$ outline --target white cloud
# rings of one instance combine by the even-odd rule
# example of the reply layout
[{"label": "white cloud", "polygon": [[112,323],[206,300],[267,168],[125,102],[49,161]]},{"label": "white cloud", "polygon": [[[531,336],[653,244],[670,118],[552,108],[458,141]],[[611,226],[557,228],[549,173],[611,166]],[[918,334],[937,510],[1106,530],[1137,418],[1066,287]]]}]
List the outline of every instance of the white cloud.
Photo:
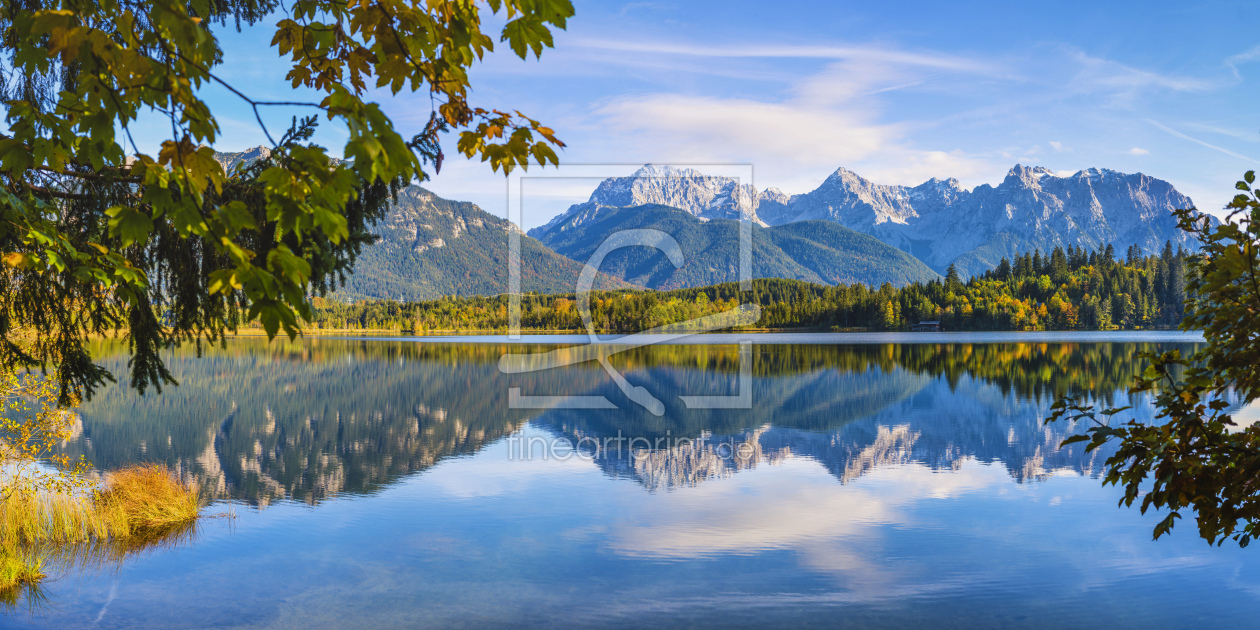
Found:
[{"label": "white cloud", "polygon": [[[739,483],[710,483],[658,496],[648,507],[652,518],[618,524],[610,533],[609,547],[620,555],[659,558],[690,558],[729,553],[754,553],[768,547],[790,549],[820,538],[860,534],[879,524],[912,524],[912,517],[904,512],[905,507],[927,499],[944,499],[1011,482],[1008,472],[1002,466],[980,464],[972,460],[944,475],[918,463],[875,469],[841,493],[835,491],[836,480],[816,462],[806,458],[789,458],[763,470],[744,471]],[[833,514],[834,518],[822,520],[807,517],[818,512]]]},{"label": "white cloud", "polygon": [[893,127],[871,123],[862,114],[797,103],[776,103],[751,100],[665,94],[652,94],[618,99],[597,110],[610,126],[628,135],[646,133],[653,135],[651,144],[667,154],[672,162],[724,161],[737,160],[757,154],[801,164],[838,164],[862,159],[881,149],[900,133]]},{"label": "white cloud", "polygon": [[1138,147],[1133,147],[1126,152],[1132,155],[1137,156],[1148,155],[1150,152],[1146,149]]},{"label": "white cloud", "polygon": [[798,46],[733,48],[601,42],[587,44],[642,52],[668,52],[681,55],[721,57],[800,56],[838,59],[818,72],[800,79],[780,98],[727,97],[663,92],[630,94],[610,99],[594,110],[610,146],[619,146],[622,159],[663,163],[680,162],[751,163],[757,167],[758,187],[775,186],[792,193],[814,189],[835,167],[844,166],[883,183],[917,184],[936,176],[968,177],[995,170],[986,162],[951,147],[916,148],[911,139],[920,122],[883,123],[884,109],[880,94],[917,87],[949,75],[1000,75],[998,66],[964,58],[875,48]]},{"label": "white cloud", "polygon": [[918,183],[942,174],[963,178],[989,169],[987,164],[960,151],[924,150],[915,148],[907,142],[908,126],[877,123],[866,109],[818,103],[814,98],[779,102],[649,93],[613,100],[595,112],[605,118],[607,128],[620,136],[627,157],[632,161],[663,163],[752,163],[757,169],[758,187],[773,185],[793,193],[814,189],[835,167],[846,166],[882,183]]},{"label": "white cloud", "polygon": [[866,61],[846,60],[829,64],[823,71],[798,82],[791,91],[797,101],[818,106],[827,106],[847,103],[874,95],[921,85],[926,77],[920,68],[907,67],[882,61]]},{"label": "white cloud", "polygon": [[1048,144],[1057,152],[1072,152],[1071,148],[1067,147],[1060,142],[1056,141],[1050,141]]}]

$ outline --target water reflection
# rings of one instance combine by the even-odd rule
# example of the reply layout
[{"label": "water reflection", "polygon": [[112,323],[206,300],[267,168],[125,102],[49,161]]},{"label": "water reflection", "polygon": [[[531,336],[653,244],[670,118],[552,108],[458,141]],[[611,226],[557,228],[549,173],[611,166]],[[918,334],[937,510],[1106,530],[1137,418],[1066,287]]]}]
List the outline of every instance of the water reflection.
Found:
[{"label": "water reflection", "polygon": [[[5,541],[0,547],[0,562],[15,560],[37,568],[44,577],[38,581],[21,583],[0,590],[0,612],[9,617],[40,616],[56,609],[59,599],[48,592],[49,585],[72,576],[118,574],[127,565],[149,556],[194,544],[198,537],[200,526],[198,521],[191,521],[153,532],[127,537],[71,542],[25,542]],[[226,513],[210,514],[203,514],[202,519],[224,519],[232,517]]]},{"label": "water reflection", "polygon": [[[828,370],[788,376],[759,378],[753,384],[755,406],[748,410],[693,410],[672,407],[661,422],[653,422],[651,416],[602,418],[597,414],[567,410],[545,413],[533,423],[565,438],[564,442],[588,445],[584,452],[611,475],[634,478],[651,490],[691,485],[762,464],[775,464],[793,456],[816,460],[844,484],[876,468],[918,462],[935,469],[956,469],[967,459],[1002,463],[1016,481],[1041,478],[1058,469],[1093,476],[1111,451],[1104,448],[1087,454],[1082,443],[1059,449],[1062,439],[1079,428],[1071,424],[1042,425],[1053,399],[1046,395],[1027,397],[1009,393],[982,378],[968,374],[956,379],[900,368],[872,368],[858,372]],[[674,447],[596,452],[592,444],[605,445],[613,435],[646,435],[654,446],[660,436],[703,437],[698,442]],[[679,391],[694,391],[704,374],[659,369],[642,380],[646,386],[676,385]],[[1150,419],[1150,407],[1135,399],[1137,418]]]},{"label": "water reflection", "polygon": [[[1208,548],[1187,528],[1155,543],[1149,537],[1158,515],[1117,508],[1120,491],[1090,478],[1105,455],[1055,448],[1072,427],[1040,423],[1054,396],[1066,393],[1122,398],[1141,351],[1168,347],[1133,343],[837,345],[757,345],[749,374],[754,406],[744,410],[688,410],[676,396],[729,395],[741,385],[735,345],[648,347],[615,357],[614,366],[669,406],[659,418],[630,402],[596,364],[511,376],[497,370],[501,345],[314,340],[269,345],[246,339],[200,359],[183,352],[172,357],[183,386],[142,399],[117,387],[83,408],[80,434],[68,444],[106,468],[137,461],[163,460],[224,498],[271,506],[205,525],[196,543],[146,557],[116,572],[54,581],[47,590],[57,606],[29,622],[44,627],[619,627],[845,625],[852,627],[1219,626],[1252,624],[1260,580],[1251,550]],[[662,448],[637,445],[622,458],[512,458],[512,440],[573,442],[618,437],[685,439]],[[510,409],[509,387],[528,395],[604,395],[620,410]]]},{"label": "water reflection", "polygon": [[[661,346],[640,348],[617,356],[612,362],[632,383],[646,387],[668,407],[660,418],[627,401],[596,363],[528,374],[503,374],[496,365],[502,352],[540,351],[545,348],[314,339],[272,344],[245,338],[199,358],[190,350],[174,352],[169,363],[182,384],[159,395],[138,396],[119,383],[81,408],[81,428],[65,447],[75,456],[83,454],[104,470],[136,462],[165,462],[212,497],[265,505],[286,498],[313,504],[342,493],[368,493],[450,457],[472,454],[529,424],[571,442],[612,437],[689,438],[692,443],[593,460],[609,475],[632,479],[652,491],[695,485],[745,469],[801,457],[819,462],[843,484],[882,467],[918,463],[933,469],[957,469],[966,459],[1001,463],[1017,481],[1039,478],[1059,469],[1094,475],[1107,453],[1085,454],[1082,446],[1061,450],[1056,446],[1074,427],[1041,423],[1054,396],[1070,393],[1109,399],[1120,396],[1139,367],[1136,352],[1172,344],[1069,343],[1065,344],[756,345],[752,368],[753,406],[745,410],[686,410],[678,395],[729,395],[736,391],[739,372],[737,346]],[[533,395],[604,395],[622,407],[614,410],[510,409],[506,396],[511,386]],[[97,350],[114,373],[126,373],[118,348],[103,346]]]}]

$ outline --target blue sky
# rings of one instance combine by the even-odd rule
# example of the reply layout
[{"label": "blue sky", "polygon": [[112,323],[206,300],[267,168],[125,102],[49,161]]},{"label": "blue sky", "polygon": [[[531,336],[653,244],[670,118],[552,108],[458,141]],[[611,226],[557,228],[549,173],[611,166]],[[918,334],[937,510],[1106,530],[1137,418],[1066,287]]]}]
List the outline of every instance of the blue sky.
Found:
[{"label": "blue sky", "polygon": [[[522,62],[503,47],[473,71],[473,102],[484,107],[515,108],[552,126],[569,146],[560,157],[570,163],[752,163],[758,188],[777,187],[789,193],[807,192],[841,165],[879,183],[916,185],[932,177],[956,177],[966,186],[999,182],[1016,162],[1068,173],[1096,166],[1168,179],[1205,211],[1221,208],[1242,172],[1260,166],[1260,44],[1246,3],[959,3],[741,2],[575,1],[576,15],[540,61]],[[286,67],[269,46],[272,27],[266,23],[240,33],[220,32],[228,56],[220,74],[257,98],[293,97],[283,77]],[[428,187],[448,198],[472,201],[500,216],[505,215],[505,182],[485,165],[453,157]],[[206,91],[222,113],[220,150],[237,150],[265,142],[250,112],[229,94]],[[428,95],[378,96],[397,125],[412,132],[429,117]],[[586,196],[594,183],[578,182],[550,193],[554,198],[523,218],[527,228]],[[317,138],[329,147],[340,147],[345,133],[326,126]],[[161,127],[136,137],[144,145],[162,140]],[[298,111],[268,112],[274,129]]]}]

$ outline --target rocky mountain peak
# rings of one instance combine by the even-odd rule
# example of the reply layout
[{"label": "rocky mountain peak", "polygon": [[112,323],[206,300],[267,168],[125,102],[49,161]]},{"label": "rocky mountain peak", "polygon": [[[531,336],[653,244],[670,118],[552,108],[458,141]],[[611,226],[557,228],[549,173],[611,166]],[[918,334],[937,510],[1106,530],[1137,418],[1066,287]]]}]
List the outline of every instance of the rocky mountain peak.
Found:
[{"label": "rocky mountain peak", "polygon": [[[757,222],[756,210],[761,197],[752,186],[729,177],[707,175],[697,170],[663,165],[646,164],[630,176],[604,179],[596,188],[586,202],[576,204],[544,225],[530,231],[531,235],[538,238],[559,226],[566,226],[575,221],[583,222],[602,208],[614,208],[664,205],[684,210],[702,219],[739,219],[747,213]],[[785,201],[787,195],[779,194]]]},{"label": "rocky mountain peak", "polygon": [[1071,177],[1078,179],[1098,182],[1128,178],[1135,178],[1138,180],[1145,180],[1152,179],[1141,173],[1131,174],[1126,174],[1110,169],[1092,167],[1078,172]]},{"label": "rocky mountain peak", "polygon": [[761,199],[763,202],[768,200],[782,203],[786,203],[790,200],[791,196],[777,188],[771,186],[761,193]]},{"label": "rocky mountain peak", "polygon": [[870,184],[870,182],[856,173],[841,166],[829,176],[825,182],[838,182],[862,184]]},{"label": "rocky mountain peak", "polygon": [[1044,177],[1056,177],[1054,172],[1046,168],[1039,166],[1024,166],[1017,163],[1008,173],[1002,185],[1020,184],[1029,185],[1037,185]]},{"label": "rocky mountain peak", "polygon": [[247,164],[257,160],[269,158],[271,154],[271,149],[261,145],[238,152],[215,152],[215,159],[224,167],[225,171],[230,171],[239,164]]},{"label": "rocky mountain peak", "polygon": [[965,190],[957,179],[954,178],[942,179],[934,177],[914,188],[919,189],[933,189],[940,190],[944,189],[956,191],[961,191]]},{"label": "rocky mountain peak", "polygon": [[649,163],[637,170],[630,178],[634,179],[645,178],[704,178],[705,176],[700,172],[694,169],[686,168],[679,168],[668,165],[657,165]]}]

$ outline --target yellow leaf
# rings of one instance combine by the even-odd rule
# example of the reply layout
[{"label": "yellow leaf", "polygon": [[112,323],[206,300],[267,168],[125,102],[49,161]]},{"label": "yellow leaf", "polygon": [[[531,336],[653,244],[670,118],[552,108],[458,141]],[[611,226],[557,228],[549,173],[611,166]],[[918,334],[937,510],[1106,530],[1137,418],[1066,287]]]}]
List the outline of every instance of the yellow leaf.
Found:
[{"label": "yellow leaf", "polygon": [[29,256],[22,253],[10,253],[4,255],[3,258],[5,265],[10,267],[19,269],[24,268],[29,264]]}]

